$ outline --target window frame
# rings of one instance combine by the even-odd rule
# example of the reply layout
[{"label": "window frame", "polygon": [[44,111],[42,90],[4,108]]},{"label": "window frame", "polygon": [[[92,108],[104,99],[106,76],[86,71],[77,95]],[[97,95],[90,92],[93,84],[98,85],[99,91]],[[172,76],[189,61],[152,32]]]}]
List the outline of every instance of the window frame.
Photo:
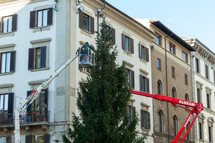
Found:
[{"label": "window frame", "polygon": [[157,69],[161,71],[161,59],[157,58]]},{"label": "window frame", "polygon": [[182,51],[182,60],[187,63],[188,63],[188,54],[186,52]]},{"label": "window frame", "polygon": [[149,94],[149,84],[150,86],[149,82],[149,78],[146,77],[141,74],[139,75],[140,85],[140,91],[144,92],[148,92]]},{"label": "window frame", "polygon": [[136,110],[134,106],[132,105],[128,105],[128,112],[129,120],[129,124],[131,124],[134,119],[134,118],[136,114]]},{"label": "window frame", "polygon": [[130,85],[130,88],[135,89],[135,76],[133,75],[135,75],[133,70],[126,68],[126,69],[128,73],[128,81]]},{"label": "window frame", "polygon": [[155,43],[161,46],[162,46],[162,36],[156,32],[155,31],[156,36],[155,41]]},{"label": "window frame", "polygon": [[134,54],[134,43],[133,39],[129,36],[125,34],[122,33],[122,49],[128,53]]},{"label": "window frame", "polygon": [[211,109],[211,95],[208,93],[206,93],[207,106],[208,109]]},{"label": "window frame", "polygon": [[[45,9],[41,9],[36,11],[36,26],[37,28],[46,27],[48,26],[48,21],[49,9],[47,8]],[[42,20],[41,18],[42,22],[41,20],[41,26],[39,26],[39,12],[42,12],[42,18],[41,16]],[[46,25],[44,25],[44,11],[47,11],[47,15],[45,21],[46,19]]]},{"label": "window frame", "polygon": [[198,58],[195,59],[196,65],[196,72],[199,73],[200,73],[200,62]]},{"label": "window frame", "polygon": [[[0,53],[0,74],[5,74],[14,73],[15,71],[16,57],[16,51],[6,51],[8,52],[4,52]],[[5,59],[4,57],[5,61],[5,64],[4,62],[5,66],[4,68],[5,68],[4,72],[2,72],[2,65],[3,67],[2,63],[3,65],[2,58],[3,60],[2,55],[5,54],[6,54]],[[8,54],[10,54],[10,58],[8,60],[7,55]],[[7,68],[9,68],[9,71],[7,71]]]},{"label": "window frame", "polygon": [[174,55],[176,55],[176,48],[175,44],[174,44],[170,42],[169,46],[170,48],[170,53]]},{"label": "window frame", "polygon": [[173,87],[172,90],[172,98],[177,98],[177,92],[175,87]]},{"label": "window frame", "polygon": [[174,136],[176,136],[178,132],[178,119],[176,115],[174,115],[173,118],[173,126]]},{"label": "window frame", "polygon": [[161,80],[158,80],[157,83],[157,93],[161,95],[163,94],[163,86]]},{"label": "window frame", "polygon": [[209,67],[206,63],[205,66],[205,78],[209,80]]},{"label": "window frame", "polygon": [[188,85],[188,75],[186,73],[184,77],[185,77],[185,85]]},{"label": "window frame", "polygon": [[158,131],[161,133],[165,132],[164,131],[164,115],[162,110],[159,110],[158,113],[158,124],[159,126]]},{"label": "window frame", "polygon": [[150,112],[147,111],[143,109],[142,110],[141,108],[140,113],[141,119],[140,117],[141,124],[141,128],[146,130],[150,130]]},{"label": "window frame", "polygon": [[175,78],[176,78],[175,73],[175,67],[172,66],[171,69],[172,77]]}]

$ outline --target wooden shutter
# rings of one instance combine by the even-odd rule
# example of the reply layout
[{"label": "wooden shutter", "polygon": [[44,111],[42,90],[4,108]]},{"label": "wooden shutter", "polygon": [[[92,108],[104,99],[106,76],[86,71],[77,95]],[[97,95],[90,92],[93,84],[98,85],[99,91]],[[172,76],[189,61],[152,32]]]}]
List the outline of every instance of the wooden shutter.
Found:
[{"label": "wooden shutter", "polygon": [[90,17],[90,30],[91,34],[94,34],[94,18],[92,17]]},{"label": "wooden shutter", "polygon": [[141,118],[141,128],[145,127],[144,126],[144,114],[142,109],[140,110]]},{"label": "wooden shutter", "polygon": [[29,53],[28,66],[28,70],[33,70],[34,68],[34,54],[35,48],[31,48],[29,49]]},{"label": "wooden shutter", "polygon": [[44,143],[50,143],[50,134],[47,134],[47,132],[44,136]]},{"label": "wooden shutter", "polygon": [[30,14],[30,28],[35,28],[36,20],[35,22],[36,18],[36,11],[31,11]]},{"label": "wooden shutter", "polygon": [[131,85],[133,90],[135,87],[135,82],[134,75],[134,71],[131,70]]},{"label": "wooden shutter", "polygon": [[47,23],[48,25],[52,25],[53,23],[53,8],[49,8],[48,11],[48,16]]},{"label": "wooden shutter", "polygon": [[13,33],[15,31],[17,31],[17,14],[13,14],[15,15],[12,15],[12,29]]},{"label": "wooden shutter", "polygon": [[130,38],[131,50],[132,55],[134,52],[134,43],[132,38]]},{"label": "wooden shutter", "polygon": [[6,143],[12,143],[12,138],[13,137],[10,136],[6,137]]},{"label": "wooden shutter", "polygon": [[112,34],[113,44],[117,43],[116,42],[115,31],[115,30],[116,29],[112,28]]},{"label": "wooden shutter", "polygon": [[148,63],[149,61],[149,52],[148,48],[145,47],[146,60]]},{"label": "wooden shutter", "polygon": [[45,91],[45,102],[44,102],[48,107],[48,88],[46,88]]},{"label": "wooden shutter", "polygon": [[79,28],[83,29],[83,13],[80,9],[79,12]]},{"label": "wooden shutter", "polygon": [[11,124],[13,123],[13,116],[14,102],[14,93],[9,93],[8,96],[9,94],[8,103],[8,122],[6,123]]},{"label": "wooden shutter", "polygon": [[15,72],[15,63],[16,55],[16,51],[12,51],[11,53],[10,66],[10,72]]},{"label": "wooden shutter", "polygon": [[125,50],[125,36],[122,32],[122,49]]},{"label": "wooden shutter", "polygon": [[149,93],[149,79],[145,77],[145,91]]},{"label": "wooden shutter", "polygon": [[26,139],[25,142],[28,143],[32,143],[32,137],[34,136],[30,135],[26,135]]},{"label": "wooden shutter", "polygon": [[150,112],[146,112],[147,116],[147,129],[150,129]]},{"label": "wooden shutter", "polygon": [[139,42],[138,46],[139,58],[141,58],[141,44]]},{"label": "wooden shutter", "polygon": [[2,33],[2,17],[0,17],[0,33]]},{"label": "wooden shutter", "polygon": [[47,53],[46,55],[47,49],[46,45],[45,47],[42,47],[40,48],[41,52],[40,65],[41,67],[39,68],[46,68],[46,61]]},{"label": "wooden shutter", "polygon": [[143,88],[141,87],[143,86],[142,82],[143,84],[142,79],[142,75],[140,73],[139,77],[140,89],[140,91],[143,91]]},{"label": "wooden shutter", "polygon": [[135,118],[136,110],[134,106],[132,106],[132,120]]}]

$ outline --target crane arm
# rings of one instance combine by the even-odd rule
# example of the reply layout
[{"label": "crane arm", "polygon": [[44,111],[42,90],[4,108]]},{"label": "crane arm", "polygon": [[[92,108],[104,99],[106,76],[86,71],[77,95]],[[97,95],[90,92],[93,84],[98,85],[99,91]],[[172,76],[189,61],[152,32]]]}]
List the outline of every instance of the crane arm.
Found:
[{"label": "crane arm", "polygon": [[[157,100],[164,101],[171,103],[175,106],[177,106],[185,109],[189,111],[190,111],[190,113],[184,123],[184,124],[173,141],[171,142],[173,143],[177,143],[186,127],[191,119],[194,113],[196,114],[191,124],[188,128],[188,129],[185,134],[181,142],[182,143],[183,143],[185,139],[193,125],[198,116],[203,110],[203,104],[201,103],[197,103],[184,100],[180,99],[178,99],[162,95],[156,94],[155,95],[153,94],[146,93],[133,90],[130,90],[132,94],[134,94],[142,96],[149,97],[153,98]],[[192,107],[192,109],[191,110],[187,108],[186,107],[187,106]],[[185,106],[185,107],[179,106],[181,105]]]}]

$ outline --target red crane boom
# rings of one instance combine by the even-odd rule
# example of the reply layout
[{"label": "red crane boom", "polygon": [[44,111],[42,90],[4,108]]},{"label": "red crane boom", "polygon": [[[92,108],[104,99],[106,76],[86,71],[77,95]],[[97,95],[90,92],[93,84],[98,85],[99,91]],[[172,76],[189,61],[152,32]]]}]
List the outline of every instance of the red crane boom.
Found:
[{"label": "red crane boom", "polygon": [[[185,139],[193,125],[198,116],[203,110],[203,104],[201,103],[190,102],[188,101],[174,98],[165,96],[164,95],[154,94],[156,95],[152,94],[146,93],[133,90],[131,90],[131,93],[134,94],[142,96],[149,97],[153,98],[157,100],[164,101],[171,103],[175,106],[177,106],[179,107],[187,110],[191,112],[190,113],[184,123],[184,124],[173,141],[170,143],[178,143],[178,139],[179,140],[187,125],[191,119],[194,113],[196,114],[191,124],[185,134],[181,142],[182,143],[183,143]],[[188,106],[193,108],[191,109],[185,108]],[[183,107],[184,105],[186,107]],[[181,106],[182,104],[183,106]]]}]

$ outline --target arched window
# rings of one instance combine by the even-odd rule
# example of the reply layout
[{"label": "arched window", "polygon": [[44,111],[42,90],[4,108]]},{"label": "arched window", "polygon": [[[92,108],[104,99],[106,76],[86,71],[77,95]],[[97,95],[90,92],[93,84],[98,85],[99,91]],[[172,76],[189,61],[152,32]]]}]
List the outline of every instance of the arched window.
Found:
[{"label": "arched window", "polygon": [[[189,98],[188,94],[185,94],[185,100],[188,101],[189,101]],[[188,108],[188,106],[185,107]]]},{"label": "arched window", "polygon": [[161,109],[158,113],[159,119],[158,117],[159,122],[158,120],[159,124],[158,122],[159,126],[159,132],[164,132],[164,115]]},{"label": "arched window", "polygon": [[176,136],[178,132],[178,119],[176,115],[174,115],[173,118],[173,122],[174,132],[174,136]]},{"label": "arched window", "polygon": [[173,98],[177,98],[177,95],[175,87],[173,87],[172,90],[172,96]]},{"label": "arched window", "polygon": [[[191,131],[190,129],[190,132],[187,134],[187,139],[190,140],[191,139],[191,135],[190,137],[191,133],[190,134]],[[186,127],[186,129],[187,131],[190,126],[190,122],[189,122]]]},{"label": "arched window", "polygon": [[158,80],[157,85],[157,93],[162,95],[163,94],[163,90],[162,83],[160,80]]}]

